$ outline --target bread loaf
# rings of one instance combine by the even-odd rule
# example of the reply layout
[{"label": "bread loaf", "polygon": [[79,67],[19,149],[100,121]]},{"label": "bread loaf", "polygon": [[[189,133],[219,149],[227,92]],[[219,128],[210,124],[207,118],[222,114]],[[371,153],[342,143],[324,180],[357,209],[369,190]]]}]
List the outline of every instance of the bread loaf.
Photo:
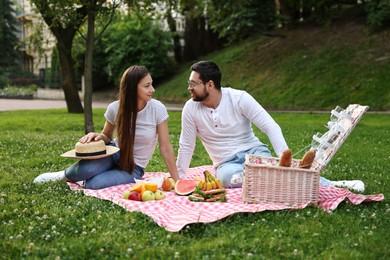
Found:
[{"label": "bread loaf", "polygon": [[281,155],[279,162],[279,166],[288,167],[292,166],[291,165],[292,157],[292,153],[290,149],[286,149],[288,150],[284,150]]},{"label": "bread loaf", "polygon": [[306,152],[302,158],[299,164],[299,167],[302,168],[308,169],[310,168],[313,161],[315,157],[316,153],[316,151],[314,150],[310,150]]}]

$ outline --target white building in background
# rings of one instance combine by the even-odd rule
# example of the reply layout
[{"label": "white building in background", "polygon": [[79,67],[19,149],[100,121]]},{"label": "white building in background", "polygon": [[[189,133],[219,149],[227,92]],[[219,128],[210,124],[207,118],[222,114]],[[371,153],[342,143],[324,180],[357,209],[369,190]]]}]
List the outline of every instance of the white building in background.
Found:
[{"label": "white building in background", "polygon": [[[20,22],[19,35],[20,40],[24,43],[20,49],[23,58],[23,65],[26,71],[29,71],[41,76],[42,71],[51,67],[52,54],[56,44],[56,40],[48,27],[39,13],[35,12],[31,3],[29,0],[14,0],[16,14],[19,21]],[[162,30],[169,31],[169,28],[166,19],[161,19],[166,9],[164,1],[160,6],[155,6],[155,7],[161,15],[153,18],[157,21],[156,22]],[[185,18],[180,14],[174,14],[174,18],[176,21],[177,33],[184,33],[185,23]],[[39,48],[33,47],[33,45],[30,41],[31,36],[35,34],[41,37],[41,45]],[[127,13],[128,9],[127,5],[122,4],[118,7],[120,12]],[[108,0],[116,3],[119,0]]]},{"label": "white building in background", "polygon": [[[20,39],[23,43],[21,48],[19,49],[22,54],[22,60],[24,68],[27,71],[33,72],[34,74],[39,75],[42,73],[42,69],[46,69],[51,67],[52,52],[56,44],[56,40],[43,20],[39,13],[35,13],[29,0],[14,0],[16,14],[20,24],[19,33]],[[31,36],[35,34],[41,38],[41,44],[39,48],[34,48],[31,42]]]}]

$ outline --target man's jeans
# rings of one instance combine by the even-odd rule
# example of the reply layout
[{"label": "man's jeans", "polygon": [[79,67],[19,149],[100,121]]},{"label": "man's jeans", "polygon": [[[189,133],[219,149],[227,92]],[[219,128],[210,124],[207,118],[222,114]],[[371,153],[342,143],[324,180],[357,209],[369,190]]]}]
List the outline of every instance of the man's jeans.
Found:
[{"label": "man's jeans", "polygon": [[[242,180],[245,164],[245,154],[253,154],[268,157],[272,157],[271,153],[266,145],[261,146],[257,147],[241,152],[237,153],[232,159],[220,165],[216,170],[216,176],[222,183],[223,187],[228,188],[238,188],[242,187]],[[331,185],[331,182],[325,178],[320,177],[320,185],[327,186]]]}]

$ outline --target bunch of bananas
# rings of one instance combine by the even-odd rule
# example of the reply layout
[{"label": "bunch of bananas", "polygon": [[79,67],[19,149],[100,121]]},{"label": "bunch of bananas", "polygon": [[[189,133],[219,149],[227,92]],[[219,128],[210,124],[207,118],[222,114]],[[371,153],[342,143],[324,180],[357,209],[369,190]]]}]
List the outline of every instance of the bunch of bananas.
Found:
[{"label": "bunch of bananas", "polygon": [[206,191],[223,188],[221,183],[219,179],[214,177],[210,172],[206,170],[206,171],[203,172],[204,176],[204,180],[202,179],[200,179],[198,184],[197,187],[200,190]]}]

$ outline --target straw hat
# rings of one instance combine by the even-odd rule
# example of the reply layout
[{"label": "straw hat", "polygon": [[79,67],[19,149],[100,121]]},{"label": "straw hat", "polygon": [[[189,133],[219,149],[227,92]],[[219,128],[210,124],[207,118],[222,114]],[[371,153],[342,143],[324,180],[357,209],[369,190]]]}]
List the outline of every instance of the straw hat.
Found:
[{"label": "straw hat", "polygon": [[87,143],[83,143],[77,142],[74,149],[64,153],[61,156],[69,158],[84,159],[97,159],[106,157],[111,155],[119,151],[119,148],[114,146],[105,145],[105,143],[102,139],[98,141],[94,141]]}]

